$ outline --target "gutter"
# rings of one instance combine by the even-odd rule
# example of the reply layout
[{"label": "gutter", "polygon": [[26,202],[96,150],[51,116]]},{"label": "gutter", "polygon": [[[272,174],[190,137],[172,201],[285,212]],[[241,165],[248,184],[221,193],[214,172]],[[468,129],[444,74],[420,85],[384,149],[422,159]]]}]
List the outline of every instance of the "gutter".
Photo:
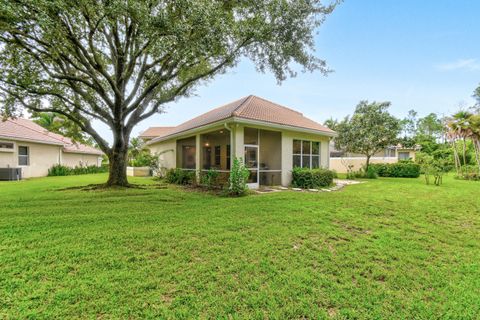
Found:
[{"label": "gutter", "polygon": [[[60,146],[64,146],[64,143],[49,142],[36,140],[23,138],[13,137],[9,136],[5,136],[1,135],[0,138],[1,139],[9,140],[14,141],[28,142],[33,143],[51,145]],[[52,139],[54,139],[53,137]],[[56,138],[55,140],[57,140]]]},{"label": "gutter", "polygon": [[248,124],[272,128],[279,130],[287,130],[331,137],[335,137],[339,135],[335,132],[323,131],[279,124],[264,121],[254,120],[238,117],[233,116],[228,118],[222,119],[212,123],[183,131],[148,141],[145,145],[151,145],[172,139],[184,136],[193,135],[211,128],[231,123]]}]

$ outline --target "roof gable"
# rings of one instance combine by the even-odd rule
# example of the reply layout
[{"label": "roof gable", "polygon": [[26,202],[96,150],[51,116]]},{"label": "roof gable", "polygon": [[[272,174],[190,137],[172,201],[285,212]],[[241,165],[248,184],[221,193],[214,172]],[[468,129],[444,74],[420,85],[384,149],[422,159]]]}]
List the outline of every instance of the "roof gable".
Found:
[{"label": "roof gable", "polygon": [[20,140],[31,141],[33,142],[47,144],[63,146],[63,150],[68,153],[78,153],[102,155],[104,153],[95,148],[80,143],[74,142],[69,138],[49,131],[32,121],[27,119],[20,118],[12,119],[10,118],[5,121],[0,121],[0,137],[8,138],[14,140]]},{"label": "roof gable", "polygon": [[157,137],[151,140],[149,144],[154,143],[167,137],[217,122],[231,118],[239,118],[286,126],[295,128],[311,130],[333,135],[334,131],[304,116],[299,112],[272,102],[262,98],[251,95],[212,110],[199,116],[187,121],[172,129],[169,133]]}]

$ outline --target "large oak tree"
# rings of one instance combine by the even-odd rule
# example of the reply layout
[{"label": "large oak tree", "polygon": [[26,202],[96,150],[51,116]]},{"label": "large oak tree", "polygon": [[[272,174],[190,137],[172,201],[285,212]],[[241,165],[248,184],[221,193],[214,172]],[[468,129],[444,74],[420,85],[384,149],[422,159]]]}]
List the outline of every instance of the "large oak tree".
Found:
[{"label": "large oak tree", "polygon": [[[132,129],[141,121],[161,111],[165,104],[188,94],[197,86],[232,67],[243,57],[251,59],[260,71],[271,71],[279,81],[295,74],[294,69],[298,66],[305,70],[328,72],[324,61],[313,56],[313,38],[316,29],[333,10],[336,3],[325,5],[318,0],[79,0],[0,0],[0,90],[3,102],[1,108],[4,116],[15,116],[24,109],[36,112],[53,112],[67,117],[93,138],[110,160],[110,173],[107,185],[127,185],[126,168],[128,145]],[[110,144],[99,134],[92,124],[94,120],[101,121],[111,129],[114,141]]]}]

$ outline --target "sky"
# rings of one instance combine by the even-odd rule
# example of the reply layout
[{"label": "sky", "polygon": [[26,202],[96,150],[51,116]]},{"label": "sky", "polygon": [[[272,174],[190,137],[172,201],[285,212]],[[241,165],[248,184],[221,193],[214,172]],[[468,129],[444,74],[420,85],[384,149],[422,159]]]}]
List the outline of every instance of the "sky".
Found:
[{"label": "sky", "polygon": [[[432,112],[442,115],[451,113],[460,108],[473,104],[472,92],[480,82],[480,43],[478,35],[480,28],[480,0],[430,0],[426,1],[410,0],[344,0],[318,30],[316,37],[316,56],[327,61],[328,67],[335,70],[326,77],[319,72],[298,74],[295,78],[290,78],[279,85],[273,75],[259,73],[251,62],[244,59],[236,67],[196,90],[194,96],[169,104],[163,114],[158,114],[142,122],[134,129],[133,137],[151,126],[168,126],[177,125],[209,110],[248,95],[253,94],[299,111],[317,122],[322,122],[331,117],[339,119],[353,112],[360,100],[392,102],[390,112],[402,119],[410,109],[415,109],[421,117]],[[100,128],[103,135],[108,136],[108,129]]]}]

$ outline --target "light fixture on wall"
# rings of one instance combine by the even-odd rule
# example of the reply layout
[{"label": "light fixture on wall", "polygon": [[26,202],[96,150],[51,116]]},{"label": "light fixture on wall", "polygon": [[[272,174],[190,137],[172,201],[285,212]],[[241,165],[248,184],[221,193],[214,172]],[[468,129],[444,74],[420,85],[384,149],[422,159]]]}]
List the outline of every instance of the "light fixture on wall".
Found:
[{"label": "light fixture on wall", "polygon": [[207,147],[211,146],[210,145],[209,142],[206,142],[205,145]]}]

